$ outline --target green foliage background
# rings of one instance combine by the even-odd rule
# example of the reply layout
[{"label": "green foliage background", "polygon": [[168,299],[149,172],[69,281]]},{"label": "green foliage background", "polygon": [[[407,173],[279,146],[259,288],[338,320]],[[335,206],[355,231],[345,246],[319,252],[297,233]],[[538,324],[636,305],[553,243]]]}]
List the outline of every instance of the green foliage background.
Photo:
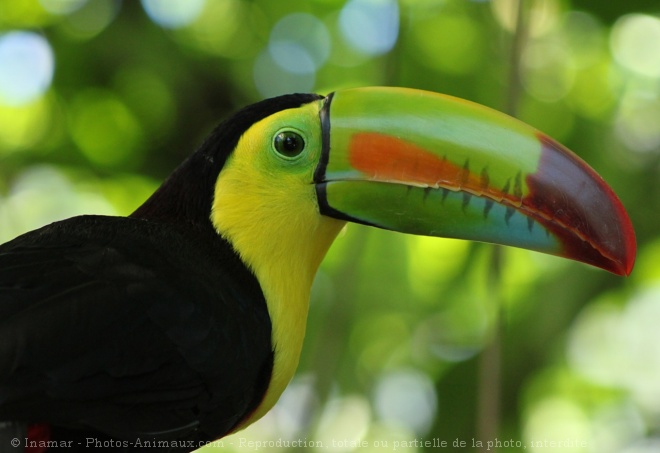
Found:
[{"label": "green foliage background", "polygon": [[[18,103],[6,97],[18,88],[0,85],[0,237],[2,241],[55,220],[83,213],[126,215],[136,208],[195,147],[218,121],[241,106],[284,91],[312,90],[323,94],[342,87],[380,85],[406,86],[447,93],[515,113],[522,119],[566,144],[594,167],[618,193],[635,225],[639,250],[637,265],[630,278],[621,278],[579,264],[520,250],[503,249],[494,273],[494,247],[447,240],[412,237],[350,225],[340,237],[323,264],[314,287],[308,333],[299,372],[278,407],[253,427],[223,440],[222,449],[233,451],[312,449],[315,441],[334,452],[439,450],[452,451],[486,451],[489,442],[499,441],[499,451],[660,452],[660,90],[660,6],[652,0],[607,1],[523,0],[523,31],[516,32],[516,0],[371,0],[346,2],[338,0],[202,0],[193,2],[89,0],[0,0],[0,38],[23,30],[45,39],[53,53],[54,74],[42,91]],[[395,46],[378,52],[361,49],[340,26],[347,5],[363,3],[395,8]],[[282,34],[293,53],[311,59],[312,69],[292,66],[272,51],[274,39]],[[147,3],[180,10],[178,23],[168,24],[144,11]],[[516,35],[520,44],[520,61],[511,56]]]}]

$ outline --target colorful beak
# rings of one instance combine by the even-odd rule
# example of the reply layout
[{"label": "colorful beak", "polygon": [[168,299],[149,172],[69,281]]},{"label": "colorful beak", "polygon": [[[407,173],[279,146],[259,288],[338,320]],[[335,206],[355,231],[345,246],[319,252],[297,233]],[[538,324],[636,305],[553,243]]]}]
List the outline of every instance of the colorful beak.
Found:
[{"label": "colorful beak", "polygon": [[323,152],[314,176],[321,213],[328,216],[406,233],[466,239],[519,247],[569,258],[596,266],[620,275],[628,275],[633,267],[636,251],[635,235],[631,222],[617,196],[596,172],[565,147],[527,125],[501,113],[468,101],[423,91],[395,88],[362,88],[335,92],[327,97],[321,115],[323,131]]}]

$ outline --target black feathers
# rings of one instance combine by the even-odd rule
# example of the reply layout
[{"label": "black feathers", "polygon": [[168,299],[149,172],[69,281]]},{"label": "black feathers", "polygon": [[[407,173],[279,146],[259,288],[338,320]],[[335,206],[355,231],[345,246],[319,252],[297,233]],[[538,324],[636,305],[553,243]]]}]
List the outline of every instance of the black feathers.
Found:
[{"label": "black feathers", "polygon": [[201,229],[196,231],[134,219],[89,216],[70,219],[26,234],[0,247],[0,420],[42,422],[95,429],[121,439],[152,435],[176,438],[201,435],[208,440],[222,436],[258,405],[269,381],[273,358],[270,343],[271,326],[263,297],[254,276],[243,266],[229,245]]}]

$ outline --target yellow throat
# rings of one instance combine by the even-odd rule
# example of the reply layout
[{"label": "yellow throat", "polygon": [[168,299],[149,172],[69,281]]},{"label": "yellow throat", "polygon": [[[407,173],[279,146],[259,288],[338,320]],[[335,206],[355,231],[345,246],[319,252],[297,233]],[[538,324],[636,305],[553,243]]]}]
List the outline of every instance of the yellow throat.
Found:
[{"label": "yellow throat", "polygon": [[[228,240],[258,279],[267,304],[272,326],[272,343],[274,354],[274,362],[271,380],[262,402],[251,415],[240,423],[234,431],[245,427],[262,417],[275,404],[293,376],[297,367],[304,339],[311,286],[318,267],[335,237],[346,222],[319,215],[312,175],[320,152],[320,128],[312,124],[306,125],[306,131],[318,131],[318,137],[307,137],[308,147],[319,145],[305,157],[309,162],[284,165],[273,158],[267,150],[271,145],[272,137],[291,114],[292,110],[285,110],[256,123],[243,136],[221,172],[216,185],[211,219],[217,231]],[[320,103],[313,103],[302,107],[318,112]],[[310,120],[317,115],[306,115]]]}]

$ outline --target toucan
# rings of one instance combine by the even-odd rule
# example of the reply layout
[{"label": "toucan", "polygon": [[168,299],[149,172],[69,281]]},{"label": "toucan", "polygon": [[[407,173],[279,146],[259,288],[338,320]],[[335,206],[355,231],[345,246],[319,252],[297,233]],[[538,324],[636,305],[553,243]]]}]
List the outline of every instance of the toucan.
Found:
[{"label": "toucan", "polygon": [[[493,109],[449,96],[407,88],[374,87],[340,90],[328,95],[290,94],[250,104],[217,126],[196,152],[190,155],[139,208],[127,217],[85,215],[59,221],[20,236],[0,246],[0,426],[48,427],[47,443],[74,441],[70,448],[114,447],[118,450],[189,451],[252,424],[273,407],[294,374],[302,348],[312,282],[325,253],[347,221],[412,234],[469,239],[525,248],[580,261],[623,276],[631,273],[637,249],[632,224],[619,199],[598,174],[567,148],[535,129]],[[19,448],[31,438],[20,436]]]}]

